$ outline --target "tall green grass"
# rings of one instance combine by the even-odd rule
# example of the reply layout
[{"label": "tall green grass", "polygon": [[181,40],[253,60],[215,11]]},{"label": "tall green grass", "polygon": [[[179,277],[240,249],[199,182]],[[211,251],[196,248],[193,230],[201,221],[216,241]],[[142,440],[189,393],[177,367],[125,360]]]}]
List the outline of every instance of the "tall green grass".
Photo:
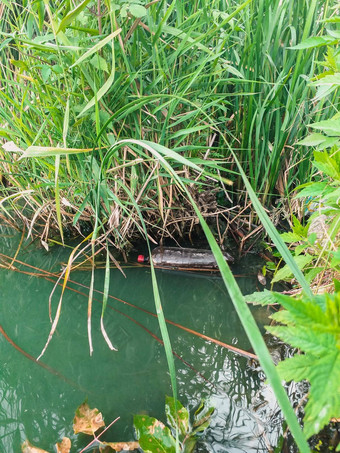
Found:
[{"label": "tall green grass", "polygon": [[[115,157],[111,171],[102,187],[98,205],[95,181],[108,148],[117,140],[126,138],[145,139],[161,144],[192,160],[207,155],[207,163],[217,158],[228,171],[234,170],[233,156],[224,142],[225,137],[237,156],[254,189],[264,203],[271,204],[273,195],[284,196],[296,183],[305,181],[310,171],[309,154],[302,148],[293,145],[306,134],[306,126],[309,122],[331,116],[332,105],[309,102],[314,95],[305,78],[315,72],[315,61],[324,49],[291,50],[293,46],[306,37],[320,33],[325,25],[321,20],[331,13],[332,2],[302,0],[281,2],[277,0],[230,2],[217,1],[149,2],[144,17],[122,17],[122,10],[114,10],[112,2],[100,1],[102,16],[97,15],[98,3],[93,0],[81,3],[81,8],[71,1],[46,2],[26,0],[21,4],[5,0],[1,18],[0,79],[0,134],[4,141],[13,140],[22,150],[32,145],[95,150],[87,157],[81,154],[55,159],[36,159],[19,165],[14,154],[1,152],[1,174],[14,187],[8,189],[7,194],[32,188],[27,208],[51,217],[61,230],[61,224],[78,225],[79,220],[106,223],[112,213],[112,201],[108,191],[115,193],[115,178],[119,174],[148,212],[160,209],[165,214],[181,204],[181,195],[174,191],[172,206],[162,184],[162,175],[149,165],[147,153],[136,166],[133,154],[122,150]],[[230,176],[235,183],[231,194],[235,202],[244,186],[237,168]],[[119,223],[120,230],[125,217],[122,213]],[[125,211],[130,212],[132,206],[125,205]],[[178,171],[183,171],[182,164],[177,164]],[[125,243],[118,233],[116,240]]]},{"label": "tall green grass", "polygon": [[[294,149],[294,144],[307,133],[307,123],[331,116],[332,102],[310,102],[314,94],[305,79],[316,72],[315,63],[323,49],[292,50],[293,46],[307,37],[321,32],[335,2],[318,0],[202,1],[156,1],[145,5],[145,10],[133,8],[134,1],[125,4],[125,9],[116,9],[111,1],[38,1],[24,0],[20,3],[5,1],[1,10],[0,79],[0,135],[7,144],[1,154],[0,171],[4,182],[2,205],[10,215],[8,204],[33,228],[43,227],[43,241],[48,237],[49,225],[58,226],[61,236],[66,228],[81,228],[83,222],[91,225],[94,239],[102,233],[112,234],[117,245],[123,248],[134,230],[148,238],[150,226],[166,233],[168,221],[187,199],[191,202],[217,259],[224,280],[248,335],[272,386],[301,452],[307,452],[308,448],[261,336],[236,284],[191,194],[211,185],[211,181],[235,184],[229,192],[235,202],[247,190],[262,222],[307,291],[308,287],[259,202],[271,204],[274,197],[283,196],[298,183],[307,181],[310,170],[309,155],[301,148]],[[156,277],[153,272],[155,302],[167,355],[174,393],[176,398],[175,370],[158,291]]]}]

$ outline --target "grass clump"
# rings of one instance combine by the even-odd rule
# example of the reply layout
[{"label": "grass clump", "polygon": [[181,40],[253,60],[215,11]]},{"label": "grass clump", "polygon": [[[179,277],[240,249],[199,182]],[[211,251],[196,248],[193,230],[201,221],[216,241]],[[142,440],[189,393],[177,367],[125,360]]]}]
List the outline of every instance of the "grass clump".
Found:
[{"label": "grass clump", "polygon": [[[296,181],[303,182],[311,167],[304,151],[295,152],[295,140],[304,137],[309,118],[321,119],[335,108],[331,103],[315,104],[310,103],[312,92],[301,75],[314,72],[316,59],[323,49],[291,50],[294,45],[325,28],[324,19],[332,15],[331,2],[308,2],[251,1],[224,3],[219,1],[171,2],[84,1],[77,5],[73,1],[35,2],[28,0],[19,4],[5,1],[0,12],[3,42],[0,54],[0,112],[3,143],[14,142],[10,152],[1,150],[1,172],[4,185],[4,207],[11,205],[24,220],[34,217],[36,227],[44,225],[44,240],[48,237],[49,225],[81,230],[85,224],[113,230],[116,243],[123,247],[141,226],[138,217],[119,183],[128,188],[143,210],[143,214],[148,224],[156,227],[160,236],[183,234],[180,218],[189,218],[189,227],[195,216],[179,189],[159,161],[146,150],[142,151],[132,143],[117,148],[115,153],[109,152],[120,139],[148,140],[172,149],[174,154],[165,158],[185,182],[191,180],[191,192],[199,202],[199,192],[210,191],[212,181],[199,170],[204,167],[217,178],[225,170],[235,189],[222,196],[223,204],[238,203],[243,184],[225,139],[236,153],[255,190],[263,201],[270,203],[274,194],[284,196]],[[25,154],[35,158],[20,160],[20,149],[32,151]],[[187,166],[188,160],[198,167]]]}]

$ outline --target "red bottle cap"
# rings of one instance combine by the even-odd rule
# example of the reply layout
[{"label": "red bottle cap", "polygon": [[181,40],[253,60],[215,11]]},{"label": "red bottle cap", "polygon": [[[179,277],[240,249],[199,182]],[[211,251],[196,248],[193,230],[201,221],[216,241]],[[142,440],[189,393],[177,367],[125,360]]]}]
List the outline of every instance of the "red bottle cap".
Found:
[{"label": "red bottle cap", "polygon": [[145,259],[144,255],[138,255],[137,261],[140,263],[144,263]]}]

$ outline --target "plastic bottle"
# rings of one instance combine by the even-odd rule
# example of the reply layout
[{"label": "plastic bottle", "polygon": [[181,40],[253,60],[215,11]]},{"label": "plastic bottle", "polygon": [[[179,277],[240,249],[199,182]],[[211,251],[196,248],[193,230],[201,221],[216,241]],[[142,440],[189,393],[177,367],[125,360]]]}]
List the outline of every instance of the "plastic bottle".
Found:
[{"label": "plastic bottle", "polygon": [[[188,248],[166,247],[157,247],[152,252],[151,257],[154,265],[157,267],[185,268],[202,269],[217,269],[218,267],[212,251],[208,250]],[[150,260],[143,255],[139,255],[137,259],[139,263],[144,263]],[[233,262],[234,260],[232,256],[224,252],[223,254],[226,260],[226,261]]]}]

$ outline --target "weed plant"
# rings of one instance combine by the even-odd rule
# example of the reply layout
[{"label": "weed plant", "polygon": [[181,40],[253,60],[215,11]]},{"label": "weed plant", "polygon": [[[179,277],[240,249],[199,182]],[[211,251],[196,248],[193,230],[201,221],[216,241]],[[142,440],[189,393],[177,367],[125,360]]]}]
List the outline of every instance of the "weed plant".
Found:
[{"label": "weed plant", "polygon": [[[335,108],[332,97],[312,103],[313,89],[307,85],[305,78],[316,72],[315,62],[324,51],[324,47],[293,48],[298,44],[324,31],[326,21],[335,11],[333,1],[303,0],[282,2],[267,0],[237,2],[155,1],[145,4],[137,0],[125,1],[27,1],[19,3],[4,1],[1,7],[1,67],[0,112],[2,119],[1,133],[5,143],[1,164],[5,198],[1,199],[9,217],[8,203],[23,218],[30,209],[30,232],[40,217],[45,223],[43,238],[48,238],[49,225],[57,224],[62,237],[65,223],[79,228],[80,220],[90,222],[93,231],[85,240],[91,238],[93,255],[95,240],[109,240],[109,234],[113,235],[116,244],[123,246],[132,228],[139,229],[145,236],[149,246],[148,224],[152,223],[166,234],[170,217],[188,200],[201,224],[218,263],[224,281],[248,336],[278,400],[300,451],[308,453],[309,449],[261,334],[233,276],[197,204],[195,192],[211,186],[211,179],[246,190],[265,228],[307,295],[311,296],[309,285],[259,202],[270,203],[274,195],[282,196],[296,184],[305,182],[310,173],[309,153],[302,148],[294,148],[295,142],[306,135],[306,124],[331,117]],[[175,403],[177,398],[174,362],[158,289],[155,271],[151,262],[154,296],[167,358]],[[88,331],[91,352],[91,314],[93,287],[92,277],[88,308]],[[64,290],[76,251],[76,246],[64,271]],[[61,298],[51,329],[51,336],[56,328],[61,307]],[[176,452],[179,437],[176,431]]]},{"label": "weed plant", "polygon": [[[193,210],[186,212],[182,193],[168,176],[168,172],[146,151],[142,152],[131,143],[107,158],[107,152],[117,140],[129,138],[153,141],[174,151],[166,159],[184,181],[192,179],[192,193],[211,189],[211,179],[202,176],[199,167],[189,169],[179,158],[183,155],[192,163],[204,166],[217,177],[224,169],[235,186],[228,193],[235,205],[244,187],[225,139],[236,154],[260,199],[270,205],[273,195],[283,196],[298,182],[303,183],[310,172],[309,151],[294,147],[297,140],[305,137],[308,122],[330,116],[334,108],[331,102],[312,103],[313,89],[306,84],[305,77],[315,73],[315,62],[325,50],[320,48],[293,50],[292,47],[308,37],[322,32],[325,26],[323,20],[334,14],[333,2],[299,0],[286,2],[267,0],[238,2],[156,1],[145,4],[140,1],[83,1],[78,4],[69,0],[50,2],[25,0],[21,2],[3,1],[0,9],[2,42],[0,49],[0,134],[5,142],[15,142],[1,153],[1,175],[6,188],[2,207],[15,207],[17,216],[34,218],[33,227],[44,226],[44,238],[46,243],[50,225],[68,226],[80,230],[85,223],[113,231],[116,243],[122,246],[140,222],[120,183],[129,190],[142,208],[146,221],[162,234],[181,233],[179,219],[187,216],[192,221]],[[34,159],[18,160],[20,150],[39,148],[30,154]],[[78,149],[79,153],[68,153],[66,148]]]}]

